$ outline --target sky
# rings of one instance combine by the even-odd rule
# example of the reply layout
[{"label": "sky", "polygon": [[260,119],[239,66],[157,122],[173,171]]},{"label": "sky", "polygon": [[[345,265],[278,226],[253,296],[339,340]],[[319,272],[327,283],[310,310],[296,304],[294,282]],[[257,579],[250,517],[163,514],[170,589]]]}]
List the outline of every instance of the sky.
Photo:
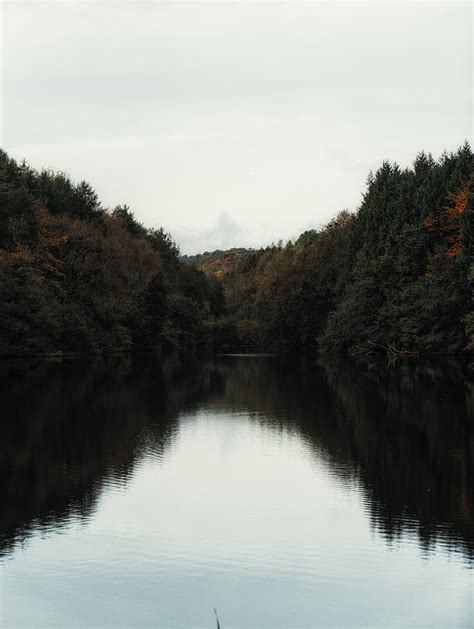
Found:
[{"label": "sky", "polygon": [[471,3],[393,2],[179,2],[21,2],[1,2],[0,146],[16,159],[25,159],[35,168],[49,167],[68,172],[72,179],[90,181],[106,207],[127,203],[141,222],[150,227],[162,226],[172,233],[184,254],[237,246],[260,246],[292,238],[306,229],[321,227],[343,209],[355,210],[361,201],[367,175],[386,159],[408,166],[422,148],[437,157],[472,139],[473,88],[472,69],[473,10]]}]

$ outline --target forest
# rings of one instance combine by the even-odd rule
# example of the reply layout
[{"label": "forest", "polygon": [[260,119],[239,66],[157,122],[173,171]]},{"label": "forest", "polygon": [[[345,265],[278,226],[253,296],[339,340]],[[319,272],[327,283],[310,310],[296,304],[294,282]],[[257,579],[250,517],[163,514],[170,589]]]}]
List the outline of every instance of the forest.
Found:
[{"label": "forest", "polygon": [[180,262],[178,247],[163,229],[147,229],[137,221],[128,206],[119,206],[110,211],[102,207],[96,193],[87,182],[73,183],[65,173],[46,170],[38,172],[24,163],[19,164],[4,152],[0,153],[0,355],[17,355],[120,352],[132,350],[158,350],[209,347],[214,343],[217,330],[225,312],[222,284],[195,268]]},{"label": "forest", "polygon": [[74,183],[65,172],[37,171],[0,151],[0,355],[123,352],[133,350],[157,350],[198,349],[235,346],[265,350],[315,350],[332,353],[409,355],[422,354],[456,354],[474,351],[474,163],[472,150],[467,142],[454,153],[445,153],[437,160],[422,151],[408,169],[387,161],[368,176],[361,204],[355,212],[343,210],[323,228],[302,233],[297,239],[256,250],[237,249],[189,258],[181,257],[178,246],[164,229],[149,229],[137,221],[128,205],[104,208],[92,187],[86,182]]},{"label": "forest", "polygon": [[287,348],[314,348],[323,351],[356,354],[387,353],[395,355],[425,353],[458,353],[474,350],[473,274],[474,270],[474,198],[473,153],[467,142],[456,153],[444,154],[437,162],[431,155],[420,153],[410,169],[402,169],[396,164],[384,162],[376,172],[369,174],[361,205],[356,212],[341,211],[324,229],[304,232],[296,241],[251,252],[223,275],[227,306],[235,319],[240,342],[252,346],[276,345]]}]

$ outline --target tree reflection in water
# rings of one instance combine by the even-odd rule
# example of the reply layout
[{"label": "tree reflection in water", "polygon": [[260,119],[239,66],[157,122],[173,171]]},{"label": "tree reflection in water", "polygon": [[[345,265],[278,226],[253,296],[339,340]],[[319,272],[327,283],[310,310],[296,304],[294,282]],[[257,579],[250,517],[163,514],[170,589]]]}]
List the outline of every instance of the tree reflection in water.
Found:
[{"label": "tree reflection in water", "polygon": [[0,551],[4,556],[36,529],[55,529],[75,519],[87,520],[94,511],[101,491],[109,481],[125,483],[145,451],[166,452],[179,430],[179,416],[201,407],[217,410],[246,410],[256,420],[275,430],[291,431],[310,444],[316,456],[324,457],[343,481],[357,479],[365,494],[367,509],[373,526],[391,544],[407,532],[416,533],[420,546],[428,552],[436,543],[462,554],[472,566],[474,555],[473,459],[474,455],[474,376],[466,364],[453,360],[405,360],[389,366],[380,361],[352,362],[321,357],[239,357],[225,356],[162,360],[156,357],[135,356],[98,361],[31,362],[17,361],[1,363],[1,392],[3,403],[0,450],[0,487],[2,502],[0,521]]}]

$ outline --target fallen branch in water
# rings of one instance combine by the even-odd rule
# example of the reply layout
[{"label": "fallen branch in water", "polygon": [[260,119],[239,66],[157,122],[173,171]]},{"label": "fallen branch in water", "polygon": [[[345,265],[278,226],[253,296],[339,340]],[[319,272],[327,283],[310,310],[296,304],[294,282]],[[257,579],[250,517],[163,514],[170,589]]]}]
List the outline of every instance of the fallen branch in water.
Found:
[{"label": "fallen branch in water", "polygon": [[419,352],[414,352],[407,350],[401,350],[396,347],[393,343],[387,343],[389,342],[383,344],[374,342],[369,340],[368,343],[374,347],[378,348],[384,351],[387,355],[404,356],[415,356],[419,354]]}]

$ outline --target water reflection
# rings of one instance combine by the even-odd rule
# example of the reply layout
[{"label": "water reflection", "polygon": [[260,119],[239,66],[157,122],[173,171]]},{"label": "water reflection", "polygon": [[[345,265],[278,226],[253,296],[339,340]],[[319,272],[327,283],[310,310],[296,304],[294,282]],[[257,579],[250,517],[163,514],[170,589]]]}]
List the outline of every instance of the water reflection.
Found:
[{"label": "water reflection", "polygon": [[159,458],[172,446],[181,414],[202,407],[214,412],[245,411],[270,429],[295,434],[321,459],[325,459],[342,482],[356,482],[363,490],[372,525],[391,545],[411,532],[428,555],[436,544],[461,554],[469,565],[474,559],[473,429],[474,385],[468,366],[458,362],[433,363],[405,360],[389,367],[379,362],[353,363],[312,358],[254,358],[222,357],[163,362],[147,356],[98,362],[35,363],[14,362],[2,364],[1,380],[2,410],[0,457],[0,490],[2,498],[0,525],[0,553],[7,555],[35,529],[55,529],[72,521],[86,521],[93,512],[99,495],[109,484],[126,483],[135,465],[148,452]]}]

